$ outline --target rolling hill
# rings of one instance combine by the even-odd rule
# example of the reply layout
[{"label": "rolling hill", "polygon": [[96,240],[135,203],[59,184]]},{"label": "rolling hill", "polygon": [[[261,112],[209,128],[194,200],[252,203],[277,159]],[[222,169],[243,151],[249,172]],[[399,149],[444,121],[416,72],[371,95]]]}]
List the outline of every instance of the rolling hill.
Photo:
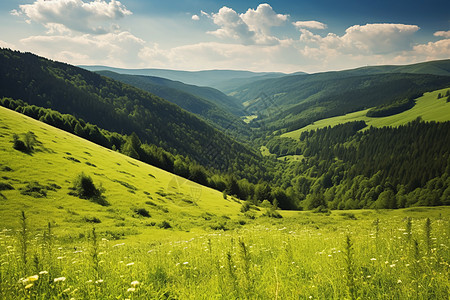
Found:
[{"label": "rolling hill", "polygon": [[438,94],[444,95],[448,89],[443,89],[432,92],[426,93],[421,97],[418,98],[414,107],[404,112],[390,116],[384,117],[367,117],[366,114],[371,109],[368,109],[351,113],[341,116],[319,120],[310,125],[304,127],[300,129],[282,134],[281,137],[289,137],[297,140],[303,132],[324,128],[329,126],[332,127],[341,124],[358,121],[364,121],[369,126],[378,127],[382,127],[386,126],[395,127],[401,126],[420,118],[424,121],[432,121],[441,122],[450,121],[450,102],[447,102],[445,97],[438,99]]},{"label": "rolling hill", "polygon": [[[134,132],[143,142],[159,146],[172,153],[187,156],[205,166],[228,171],[231,162],[239,161],[243,163],[252,157],[257,158],[254,152],[190,113],[167,101],[147,92],[74,66],[48,60],[29,53],[22,53],[1,48],[0,53],[0,97],[10,97],[14,99],[21,99],[32,105],[50,108],[65,114],[71,114],[75,116],[109,131],[130,135]],[[222,150],[226,144],[227,151]]]},{"label": "rolling hill", "polygon": [[229,87],[241,80],[248,80],[252,82],[262,78],[275,78],[286,75],[285,73],[267,72],[235,71],[236,70],[215,70],[193,71],[185,71],[161,69],[127,69],[102,66],[88,66],[84,65],[80,67],[90,71],[109,71],[121,74],[151,76],[160,77],[175,81],[179,81],[188,84],[192,85],[216,88],[220,90],[224,87]]},{"label": "rolling hill", "polygon": [[247,126],[240,120],[239,116],[243,114],[243,106],[230,97],[212,88],[194,86],[162,78],[148,76],[120,74],[108,71],[97,71],[96,73],[138,88],[149,92],[164,99],[169,101],[215,125],[222,130],[226,130],[231,133],[239,132],[245,136],[249,134]]},{"label": "rolling hill", "polygon": [[[2,215],[0,222],[0,228],[9,228],[18,222],[18,215],[21,210],[26,210],[30,224],[43,227],[50,222],[59,235],[63,236],[69,233],[73,236],[89,231],[94,222],[110,240],[140,233],[152,235],[154,239],[167,237],[169,233],[160,226],[164,222],[175,228],[180,235],[184,231],[209,229],[219,222],[226,223],[231,227],[236,226],[240,206],[239,201],[225,200],[221,193],[105,148],[68,133],[0,106],[0,208]],[[77,175],[82,172],[91,177],[95,186],[103,186],[105,199],[110,205],[103,206],[91,201],[70,195],[71,189]],[[23,138],[26,132],[32,132],[37,141],[32,152],[23,152],[13,148],[14,133]]]},{"label": "rolling hill", "polygon": [[344,71],[307,75],[290,76],[274,79],[261,81],[241,87],[231,94],[236,98],[240,99],[250,112],[259,116],[256,122],[264,123],[267,128],[274,130],[285,128],[292,130],[298,129],[320,119],[336,116],[392,102],[401,99],[419,96],[423,93],[450,86],[450,76],[442,76],[423,74],[392,73],[369,75],[353,75],[351,71]]}]

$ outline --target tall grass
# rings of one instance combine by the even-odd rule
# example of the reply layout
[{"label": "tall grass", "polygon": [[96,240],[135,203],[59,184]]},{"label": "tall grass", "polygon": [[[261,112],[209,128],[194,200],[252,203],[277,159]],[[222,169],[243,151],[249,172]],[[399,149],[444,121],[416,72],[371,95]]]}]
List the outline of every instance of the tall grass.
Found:
[{"label": "tall grass", "polygon": [[[109,241],[102,237],[102,233],[94,229],[90,233],[75,239],[69,240],[54,236],[49,226],[43,235],[41,230],[31,231],[25,226],[17,231],[3,230],[0,234],[0,297],[4,299],[222,299],[449,299],[449,254],[448,219],[435,219],[415,218],[410,227],[411,241],[409,245],[405,242],[406,227],[403,218],[385,218],[378,222],[378,239],[374,233],[373,220],[357,220],[338,226],[331,224],[297,224],[278,219],[274,223],[248,226],[236,232],[217,232],[195,236],[191,239],[156,243],[144,240],[137,244],[130,244],[126,241]],[[28,262],[29,267],[24,275],[22,241],[26,242],[26,253],[34,253],[37,262]],[[25,214],[20,219],[26,220]]]}]

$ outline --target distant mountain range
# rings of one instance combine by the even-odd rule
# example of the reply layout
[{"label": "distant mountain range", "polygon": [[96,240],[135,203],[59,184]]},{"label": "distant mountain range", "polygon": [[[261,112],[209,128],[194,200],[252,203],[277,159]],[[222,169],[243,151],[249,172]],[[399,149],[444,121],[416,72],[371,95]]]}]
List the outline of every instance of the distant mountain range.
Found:
[{"label": "distant mountain range", "polygon": [[[80,67],[90,71],[109,71],[121,74],[160,77],[175,81],[180,81],[186,84],[211,87],[227,92],[231,88],[237,85],[246,84],[264,79],[277,78],[288,75],[288,74],[277,72],[256,72],[246,71],[224,70],[185,71],[162,69],[127,69],[104,66],[94,66],[80,65]],[[293,74],[307,74],[305,73],[299,72]]]}]

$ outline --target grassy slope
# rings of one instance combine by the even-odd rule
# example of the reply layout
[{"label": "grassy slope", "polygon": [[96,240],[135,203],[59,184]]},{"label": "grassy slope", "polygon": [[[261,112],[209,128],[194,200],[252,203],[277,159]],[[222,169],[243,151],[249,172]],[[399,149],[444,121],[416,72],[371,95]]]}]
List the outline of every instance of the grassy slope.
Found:
[{"label": "grassy slope", "polygon": [[416,104],[412,109],[406,111],[392,116],[376,118],[367,117],[366,114],[369,109],[347,114],[342,116],[324,119],[317,121],[312,124],[295,131],[288,132],[282,135],[282,137],[288,137],[296,139],[300,137],[301,133],[305,131],[309,131],[330,126],[332,127],[341,124],[354,121],[365,121],[368,126],[380,127],[387,126],[398,126],[406,124],[420,117],[425,121],[436,121],[441,122],[450,120],[450,103],[446,103],[446,98],[437,99],[438,93],[445,94],[447,88],[429,93],[426,93],[421,97],[417,99]]},{"label": "grassy slope", "polygon": [[[59,234],[74,234],[87,231],[92,225],[86,222],[84,218],[98,217],[102,223],[96,225],[102,231],[108,230],[118,235],[143,233],[152,234],[154,239],[170,235],[167,230],[160,229],[155,226],[143,226],[154,222],[158,224],[165,220],[177,229],[169,230],[173,235],[177,232],[202,230],[202,226],[208,226],[204,219],[199,216],[207,212],[216,215],[208,222],[219,222],[224,214],[232,218],[226,222],[233,222],[239,211],[240,205],[232,200],[224,200],[222,194],[214,190],[196,184],[154,167],[132,159],[119,153],[109,150],[70,134],[7,109],[0,106],[0,182],[11,184],[15,190],[1,191],[4,197],[0,197],[0,228],[10,228],[18,225],[20,211],[25,210],[29,216],[31,227],[44,228],[48,222],[54,223]],[[105,207],[68,195],[73,179],[81,172],[90,175],[96,185],[102,184],[106,190],[105,195],[111,206]],[[14,133],[21,134],[33,131],[41,143],[31,155],[13,149],[11,140]],[[43,185],[54,183],[62,187],[56,191],[49,191],[46,198],[35,198],[21,194],[18,190],[31,181],[36,181]],[[151,218],[138,217],[132,210],[137,208],[145,208],[151,213]],[[170,211],[166,213],[144,202],[150,201]],[[122,184],[114,180],[132,185],[137,189],[131,192]],[[69,157],[75,158],[81,162],[66,159]],[[156,192],[163,192],[168,196],[161,196]],[[4,167],[9,167],[13,171],[6,171]],[[190,204],[188,200],[193,200],[196,204]],[[90,167],[87,162],[96,165]]]}]

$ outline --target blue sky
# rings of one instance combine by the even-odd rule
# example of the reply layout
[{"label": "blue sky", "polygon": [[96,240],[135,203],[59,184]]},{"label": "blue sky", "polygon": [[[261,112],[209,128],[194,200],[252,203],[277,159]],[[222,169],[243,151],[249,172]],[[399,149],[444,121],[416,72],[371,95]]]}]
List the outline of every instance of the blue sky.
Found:
[{"label": "blue sky", "polygon": [[10,0],[0,2],[0,46],[31,52],[53,59],[73,64],[104,65],[128,68],[161,68],[185,70],[228,69],[291,72],[299,71],[314,72],[345,69],[368,65],[393,64],[406,64],[431,60],[450,58],[450,6],[447,1],[432,0],[428,1],[344,1],[326,0],[304,1],[222,1],[188,0],[143,1],[131,0]]}]

